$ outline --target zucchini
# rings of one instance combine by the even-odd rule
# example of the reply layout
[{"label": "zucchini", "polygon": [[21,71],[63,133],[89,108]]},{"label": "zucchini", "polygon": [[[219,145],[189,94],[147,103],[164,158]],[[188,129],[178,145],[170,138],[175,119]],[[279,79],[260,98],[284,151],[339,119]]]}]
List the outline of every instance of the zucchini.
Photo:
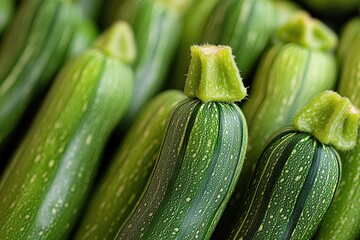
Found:
[{"label": "zucchini", "polygon": [[14,4],[14,0],[2,0],[0,3],[0,35],[6,28],[9,24],[13,15],[14,9],[15,8]]},{"label": "zucchini", "polygon": [[102,9],[102,2],[104,1],[98,0],[77,0],[77,3],[84,17],[88,19],[93,21],[97,21],[97,19],[101,9]]},{"label": "zucchini", "polygon": [[66,59],[69,59],[73,57],[90,48],[98,35],[98,29],[94,22],[91,20],[82,17],[79,20],[76,30],[74,34],[67,52],[67,56]]},{"label": "zucchini", "polygon": [[148,184],[138,204],[126,222],[119,230],[116,239],[209,239],[214,228],[229,198],[241,169],[247,142],[247,132],[246,123],[241,111],[233,101],[241,100],[246,95],[246,90],[243,85],[231,52],[231,48],[224,46],[220,47],[204,45],[206,46],[193,46],[191,50],[192,58],[185,87],[185,93],[189,98],[184,100],[175,107],[171,115],[158,158]]},{"label": "zucchini", "polygon": [[[131,97],[133,73],[131,67],[126,63],[129,59],[128,52],[119,51],[119,45],[126,49],[132,47],[131,32],[128,26],[123,24],[117,24],[98,39],[94,47],[70,61],[62,68],[44,102],[29,131],[14,155],[0,180],[0,239],[65,239],[73,226],[88,192],[96,172],[102,150],[110,133],[127,109]],[[111,56],[109,49],[114,50]]]},{"label": "zucchini", "polygon": [[40,93],[44,88],[48,86],[52,77],[63,61],[77,24],[77,14],[75,6],[67,1],[29,0],[22,3],[9,30],[8,34],[4,36],[4,41],[0,50],[0,146],[13,131],[16,125],[21,118],[26,108],[34,97]]},{"label": "zucchini", "polygon": [[185,76],[187,72],[189,59],[189,46],[200,43],[207,20],[210,18],[211,14],[215,10],[216,6],[222,1],[216,0],[198,0],[193,2],[189,9],[186,13],[184,17],[184,23],[181,36],[180,37],[179,46],[176,53],[173,64],[174,71],[171,74],[171,81],[169,82],[170,86],[173,86],[179,89],[183,89],[185,84]]},{"label": "zucchini", "polygon": [[301,8],[299,5],[292,1],[286,0],[273,0],[272,3],[274,7],[275,11],[276,19],[277,17],[277,22],[276,26],[279,27],[288,21],[297,11],[301,10]]},{"label": "zucchini", "polygon": [[[225,13],[211,15],[216,20],[208,20],[211,22],[215,22],[214,25],[209,23],[206,30],[203,38],[203,42],[208,42],[214,44],[224,44],[232,47],[238,65],[245,83],[246,85],[250,85],[250,76],[256,63],[268,44],[275,27],[276,21],[275,13],[272,3],[267,0],[228,0],[224,3],[220,3],[225,5],[224,10],[219,9]],[[220,15],[222,18],[218,19]]]},{"label": "zucchini", "polygon": [[182,9],[186,9],[185,7],[177,8],[179,4],[189,2],[187,1],[168,1],[159,0],[155,1],[141,1],[134,10],[133,15],[130,21],[135,31],[135,36],[139,52],[137,59],[134,65],[135,79],[134,93],[130,108],[125,117],[122,126],[126,129],[130,126],[143,107],[146,102],[161,90],[165,81],[171,62],[178,44],[182,26]]},{"label": "zucchini", "polygon": [[336,60],[334,54],[326,50],[319,50],[329,46],[332,50],[336,45],[336,36],[327,27],[312,19],[304,12],[299,12],[278,30],[279,37],[285,43],[279,43],[268,50],[262,59],[256,73],[248,101],[243,104],[242,108],[249,127],[249,140],[246,159],[234,194],[219,224],[219,231],[226,231],[240,212],[241,204],[245,197],[245,192],[250,181],[258,159],[266,144],[274,134],[290,124],[296,113],[307,104],[319,93],[327,89],[332,89],[335,85],[337,74]]},{"label": "zucchini", "polygon": [[116,232],[121,226],[136,205],[137,201],[140,197],[148,181],[156,159],[159,154],[161,142],[165,134],[167,119],[175,105],[186,97],[181,91],[175,90],[167,90],[158,95],[146,105],[146,107],[138,117],[124,139],[121,145],[118,149],[109,167],[102,177],[95,188],[95,192],[93,193],[81,219],[79,226],[76,231],[74,239],[114,239]]},{"label": "zucchini", "polygon": [[[351,19],[343,26],[343,27],[341,31],[340,43],[337,50],[337,58],[340,65],[343,65],[345,60],[345,59],[349,58],[347,57],[348,53],[353,52],[348,50],[353,48],[352,44],[358,40],[355,39],[358,39],[360,35],[360,17],[355,17]],[[342,70],[343,66],[341,66]]]},{"label": "zucchini", "polygon": [[341,169],[340,158],[335,148],[344,150],[353,148],[356,139],[360,116],[360,112],[354,109],[349,99],[340,97],[336,92],[326,91],[316,96],[311,103],[300,111],[294,119],[292,129],[284,129],[269,142],[261,154],[251,181],[244,207],[240,217],[234,226],[228,239],[311,239],[319,225],[332,200],[339,181]]},{"label": "zucchini", "polygon": [[[342,162],[342,174],[339,186],[333,201],[328,211],[324,217],[323,221],[316,235],[316,239],[337,240],[354,240],[359,239],[360,235],[360,186],[359,182],[360,172],[360,136],[354,149],[350,151],[340,151]],[[359,19],[350,21],[340,39],[340,49],[345,49],[344,43],[348,49],[352,49],[343,58],[341,65],[341,74],[337,91],[342,95],[349,98],[355,106],[360,107],[360,89],[358,73],[360,70],[360,31]],[[355,33],[347,32],[351,29],[355,30]],[[358,25],[357,29],[352,27]]]}]

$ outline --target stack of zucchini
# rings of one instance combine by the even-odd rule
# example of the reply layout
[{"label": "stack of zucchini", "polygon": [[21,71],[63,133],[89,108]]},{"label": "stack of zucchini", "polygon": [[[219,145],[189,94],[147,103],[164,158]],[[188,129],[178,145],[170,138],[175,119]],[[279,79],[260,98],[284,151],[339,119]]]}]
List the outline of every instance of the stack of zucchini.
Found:
[{"label": "stack of zucchini", "polygon": [[122,0],[0,0],[0,239],[121,239],[125,240],[214,239],[285,239],[356,240],[360,237],[360,0],[329,1],[321,0]]}]

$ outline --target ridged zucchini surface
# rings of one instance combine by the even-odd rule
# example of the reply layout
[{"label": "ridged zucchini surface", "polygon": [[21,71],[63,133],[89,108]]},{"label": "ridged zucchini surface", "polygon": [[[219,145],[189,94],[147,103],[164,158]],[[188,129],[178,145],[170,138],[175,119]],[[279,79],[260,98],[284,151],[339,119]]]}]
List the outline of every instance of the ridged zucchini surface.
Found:
[{"label": "ridged zucchini surface", "polygon": [[204,103],[196,99],[186,99],[176,106],[172,113],[156,165],[144,194],[136,208],[118,233],[117,239],[209,239],[214,228],[229,198],[241,168],[247,139],[247,133],[246,122],[240,109],[234,103],[208,102]]},{"label": "ridged zucchini surface", "polygon": [[30,129],[12,158],[0,181],[0,239],[65,239],[74,225],[90,187],[98,166],[101,153],[108,136],[128,107],[131,96],[133,75],[130,66],[96,48],[93,48],[75,58],[66,64],[57,77]]},{"label": "ridged zucchini surface", "polygon": [[168,90],[161,93],[148,103],[145,108],[137,118],[122,143],[119,147],[109,167],[97,185],[88,205],[84,211],[85,213],[81,220],[74,239],[113,239],[117,231],[125,221],[132,211],[138,201],[146,186],[159,153],[161,144],[165,134],[169,116],[175,105],[186,97],[181,91],[175,90]]},{"label": "ridged zucchini surface", "polygon": [[[283,128],[290,125],[292,120],[297,112],[307,104],[319,93],[325,90],[334,88],[336,81],[338,67],[337,67],[335,55],[329,51],[317,49],[320,42],[327,42],[328,37],[334,48],[336,41],[336,36],[326,28],[322,32],[322,36],[327,36],[319,39],[313,35],[322,28],[318,26],[316,32],[308,27],[317,26],[307,15],[300,12],[287,21],[279,30],[285,30],[284,37],[285,42],[275,44],[264,54],[256,71],[252,87],[247,101],[243,103],[242,108],[248,124],[249,132],[249,141],[247,151],[247,155],[236,189],[228,206],[219,224],[219,231],[226,231],[240,212],[244,202],[246,190],[249,184],[257,162],[261,153],[269,140],[279,131]],[[315,43],[302,43],[302,39],[312,39]],[[301,36],[309,34],[311,36]],[[309,46],[305,44],[314,44]]]},{"label": "ridged zucchini surface", "polygon": [[265,0],[227,0],[220,3],[221,5],[225,5],[225,7],[219,7],[220,11],[225,11],[221,13],[212,15],[213,21],[211,18],[207,27],[203,41],[215,44],[223,44],[231,46],[236,57],[236,61],[238,65],[245,83],[249,86],[250,80],[250,76],[256,63],[268,44],[276,23],[275,13],[271,1]]},{"label": "ridged zucchini surface", "polygon": [[[360,185],[359,181],[360,175],[360,138],[358,138],[356,147],[349,151],[341,151],[340,154],[342,162],[342,174],[339,186],[333,201],[328,211],[324,217],[322,224],[317,232],[316,239],[327,240],[355,240],[360,238]],[[348,97],[355,106],[360,107],[360,87],[358,74],[360,70],[360,24],[359,17],[350,21],[341,36],[339,50],[352,49],[340,58],[341,70],[341,74],[337,91],[342,95]]]},{"label": "ridged zucchini surface", "polygon": [[178,44],[182,26],[181,15],[171,4],[160,1],[140,1],[134,10],[134,14],[129,21],[132,25],[135,32],[135,37],[138,49],[138,55],[134,65],[135,78],[134,87],[134,93],[130,108],[125,117],[123,123],[126,128],[131,125],[147,101],[159,91],[163,85],[170,66],[171,60],[175,53],[176,48]]},{"label": "ridged zucchini surface", "polygon": [[74,5],[68,1],[32,0],[22,2],[8,33],[5,37],[0,52],[0,145],[12,131],[22,116],[26,108],[31,101],[42,89],[48,85],[56,71],[64,59],[73,34],[76,28],[77,20],[76,9]]},{"label": "ridged zucchini surface", "polygon": [[228,239],[310,239],[316,230],[331,202],[340,177],[340,157],[333,147],[323,144],[307,133],[302,133],[295,130],[284,130],[271,140],[262,153],[255,170],[240,219],[234,226]]}]

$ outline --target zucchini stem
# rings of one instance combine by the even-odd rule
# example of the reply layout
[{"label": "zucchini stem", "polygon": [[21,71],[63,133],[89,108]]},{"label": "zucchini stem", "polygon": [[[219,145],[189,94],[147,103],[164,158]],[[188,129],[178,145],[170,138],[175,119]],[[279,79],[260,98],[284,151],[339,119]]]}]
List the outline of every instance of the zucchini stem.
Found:
[{"label": "zucchini stem", "polygon": [[241,77],[233,56],[231,48],[227,46],[204,45],[200,46],[195,45],[191,47],[191,61],[184,91],[187,96],[193,98],[197,98],[204,102],[212,101],[225,102],[233,102],[242,100],[246,95],[246,88],[245,88]]},{"label": "zucchini stem", "polygon": [[336,92],[328,90],[321,93],[307,106],[300,111],[295,117],[293,123],[294,127],[301,131],[307,132],[314,135],[318,140],[325,144],[333,145],[335,147],[340,150],[349,150],[355,147],[357,141],[360,115],[360,111],[352,104],[348,98],[342,97]]},{"label": "zucchini stem", "polygon": [[276,37],[278,41],[286,43],[290,42],[298,44],[307,48],[324,51],[328,51],[333,50],[336,48],[338,41],[336,34],[328,27],[320,21],[316,19],[311,17],[307,12],[303,11],[298,11],[294,16],[281,26],[278,29],[276,33]]},{"label": "zucchini stem", "polygon": [[129,24],[123,21],[119,21],[115,23],[108,29],[97,38],[94,44],[94,47],[100,50],[106,54],[110,56],[114,57],[118,59],[122,62],[128,64],[132,64],[136,57],[136,45],[133,31]]}]

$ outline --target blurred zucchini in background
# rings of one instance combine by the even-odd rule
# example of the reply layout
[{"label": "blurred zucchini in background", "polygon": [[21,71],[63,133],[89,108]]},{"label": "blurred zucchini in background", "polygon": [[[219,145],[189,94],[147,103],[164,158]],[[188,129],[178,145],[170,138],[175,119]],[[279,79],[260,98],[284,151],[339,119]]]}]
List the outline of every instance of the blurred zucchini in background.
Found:
[{"label": "blurred zucchini in background", "polygon": [[175,90],[167,90],[154,97],[146,106],[134,123],[116,153],[106,172],[104,172],[91,197],[88,205],[85,209],[84,214],[76,231],[74,239],[114,239],[117,231],[122,225],[133,209],[138,201],[146,186],[154,165],[154,163],[159,154],[161,144],[164,136],[168,121],[168,117],[176,104],[185,99],[185,95],[181,91]]},{"label": "blurred zucchini in background", "polygon": [[241,169],[247,142],[247,131],[246,122],[240,108],[232,102],[241,100],[246,94],[246,90],[243,85],[230,48],[226,46],[218,46],[205,45],[191,47],[191,61],[185,88],[185,94],[190,97],[177,104],[172,112],[160,152],[148,184],[136,208],[123,226],[119,230],[116,239],[205,239],[209,239],[214,228],[229,198]]},{"label": "blurred zucchini in background", "polygon": [[102,5],[103,5],[105,1],[99,0],[76,0],[77,3],[84,17],[93,21],[97,22],[97,20],[101,10],[102,10]]},{"label": "blurred zucchini in background", "polygon": [[21,118],[25,110],[34,97],[38,95],[50,82],[53,76],[63,61],[77,26],[78,18],[78,14],[76,7],[68,1],[29,0],[21,3],[11,27],[5,36],[0,51],[0,146],[11,133],[18,122]]},{"label": "blurred zucchini in background", "polygon": [[121,19],[125,21],[129,21],[138,7],[138,5],[142,2],[147,1],[149,0],[109,0],[105,2],[104,3],[105,7],[104,8],[104,14],[103,18],[100,19],[102,24],[106,26],[110,25],[110,24],[119,19]]},{"label": "blurred zucchini in background", "polygon": [[244,103],[242,108],[249,127],[249,142],[245,162],[236,189],[219,225],[219,231],[228,229],[228,227],[239,212],[244,198],[246,190],[260,155],[266,144],[276,132],[289,125],[297,112],[319,93],[325,90],[334,88],[337,77],[337,68],[336,61],[333,51],[337,44],[337,36],[328,28],[317,20],[312,18],[305,12],[299,12],[277,30],[278,43],[268,50],[262,58],[256,72],[248,100]]},{"label": "blurred zucchini in background", "polygon": [[341,31],[341,42],[338,47],[337,52],[337,58],[340,66],[341,66],[340,70],[344,69],[344,60],[348,58],[347,55],[352,52],[353,52],[353,46],[354,42],[357,42],[360,37],[360,17],[355,17],[348,20],[348,21],[343,27]]},{"label": "blurred zucchini in background", "polygon": [[277,21],[276,26],[279,27],[287,21],[298,11],[303,10],[299,5],[294,2],[290,0],[272,0],[272,4],[273,4],[275,10],[275,14]]},{"label": "blurred zucchini in background", "polygon": [[81,54],[67,63],[60,71],[29,131],[11,160],[10,164],[1,177],[0,186],[0,239],[65,239],[74,225],[96,173],[102,151],[110,133],[123,115],[128,107],[131,98],[133,74],[132,70],[128,63],[133,58],[131,50],[123,50],[133,48],[134,43],[129,26],[123,23],[115,25],[98,38],[93,48]]},{"label": "blurred zucchini in background", "polygon": [[[154,0],[145,0],[139,2],[134,10],[130,20],[129,20],[132,25],[135,32],[135,37],[138,49],[138,55],[134,65],[135,79],[134,93],[130,108],[126,115],[122,124],[123,129],[126,130],[134,121],[134,120],[148,100],[161,90],[164,84],[173,57],[178,44],[181,32],[183,19],[181,18],[192,0]],[[123,11],[127,11],[125,8]]]},{"label": "blurred zucchini in background", "polygon": [[275,28],[276,18],[272,2],[268,0],[228,0],[220,3],[225,6],[221,6],[219,11],[211,16],[214,20],[210,19],[205,31],[202,41],[213,44],[223,44],[231,46],[244,81],[245,85],[250,85],[250,76],[259,58],[267,46]]},{"label": "blurred zucchini in background", "polygon": [[2,33],[6,28],[9,24],[12,18],[14,11],[15,11],[14,0],[1,0],[0,3],[0,36]]},{"label": "blurred zucchini in background", "polygon": [[69,48],[67,52],[67,59],[69,59],[77,55],[90,48],[93,44],[95,40],[99,33],[98,29],[96,25],[93,21],[83,17],[79,19],[79,22],[77,27],[70,44]]},{"label": "blurred zucchini in background", "polygon": [[332,200],[340,178],[341,170],[340,157],[335,149],[347,150],[352,149],[355,145],[358,133],[360,113],[347,98],[343,97],[332,91],[326,91],[321,93],[295,116],[292,128],[283,130],[274,137],[267,145],[263,151],[258,162],[248,190],[247,198],[240,218],[234,226],[230,235],[227,239],[286,239],[307,240],[312,238]]},{"label": "blurred zucchini in background", "polygon": [[[359,136],[356,147],[353,150],[340,152],[342,163],[342,174],[339,186],[334,199],[328,211],[324,217],[321,226],[317,232],[316,239],[327,240],[355,240],[360,238],[360,184],[359,180],[360,176],[360,138]],[[359,20],[358,18],[349,22],[346,29],[341,34],[339,51],[346,48],[348,52],[343,54],[340,64],[341,68],[341,75],[337,90],[340,94],[349,98],[355,106],[360,107],[360,80],[359,76],[360,68],[360,29]],[[354,28],[357,24],[359,28]],[[350,32],[352,30],[355,32]]]},{"label": "blurred zucchini in background", "polygon": [[204,29],[209,18],[214,11],[217,5],[219,5],[223,1],[215,0],[198,0],[193,2],[188,11],[184,17],[184,23],[181,36],[180,37],[179,46],[176,53],[173,63],[174,71],[170,72],[169,81],[169,85],[178,89],[183,89],[185,84],[186,74],[188,69],[189,61],[189,46],[196,44],[200,44],[202,41],[202,37]]}]

